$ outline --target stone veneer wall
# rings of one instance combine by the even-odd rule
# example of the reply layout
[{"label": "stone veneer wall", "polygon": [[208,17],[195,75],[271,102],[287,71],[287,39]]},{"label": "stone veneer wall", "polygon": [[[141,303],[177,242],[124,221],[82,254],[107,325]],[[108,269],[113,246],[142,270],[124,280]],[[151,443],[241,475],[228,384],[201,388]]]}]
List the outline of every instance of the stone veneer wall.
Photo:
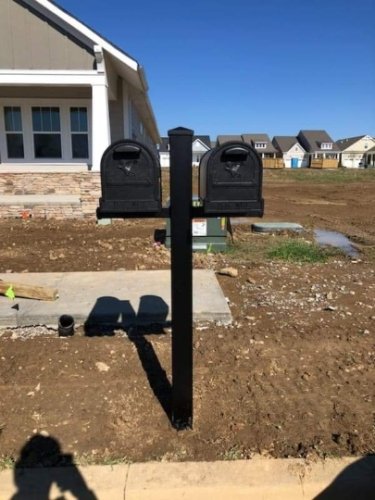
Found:
[{"label": "stone veneer wall", "polygon": [[[32,173],[28,172],[22,173],[0,173],[0,218],[11,217],[21,217],[24,211],[25,215],[29,214],[34,218],[58,219],[75,218],[95,218],[98,201],[101,193],[100,172],[58,173]],[[14,203],[1,203],[2,195],[8,196],[14,196]],[[27,195],[38,195],[37,201],[27,201]],[[64,195],[76,196],[76,201],[64,200]],[[43,195],[48,195],[48,200],[44,202]],[[23,202],[16,199],[21,195]]]}]

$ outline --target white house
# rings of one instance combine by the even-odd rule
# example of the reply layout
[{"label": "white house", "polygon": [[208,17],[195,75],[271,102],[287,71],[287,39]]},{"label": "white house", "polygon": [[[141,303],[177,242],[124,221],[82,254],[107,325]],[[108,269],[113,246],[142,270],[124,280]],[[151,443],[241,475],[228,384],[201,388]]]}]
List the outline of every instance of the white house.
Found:
[{"label": "white house", "polygon": [[[192,166],[198,166],[201,158],[205,153],[211,149],[211,144],[210,137],[206,135],[201,135],[197,136],[193,136],[192,143]],[[161,142],[159,146],[159,155],[161,167],[170,167],[169,139],[168,137],[162,137]]]},{"label": "white house", "polygon": [[284,166],[287,168],[299,168],[308,167],[309,163],[309,156],[306,151],[298,141],[297,137],[291,136],[275,136],[272,141],[272,143],[279,153],[278,154],[283,158]]},{"label": "white house", "polygon": [[202,157],[205,153],[211,149],[211,143],[210,138],[207,134],[206,136],[194,136],[193,139],[192,148],[193,162],[193,166],[199,166],[200,161]]},{"label": "white house", "polygon": [[[102,154],[109,144],[117,139],[130,138],[142,141],[153,147],[160,141],[157,125],[148,96],[148,88],[143,68],[136,60],[91,29],[50,0],[0,0],[0,169],[2,182],[9,173],[7,192],[0,183],[1,206],[7,203],[6,196],[17,194],[27,196],[46,194],[44,186],[51,192],[70,195],[67,188],[61,193],[63,177],[55,176],[55,186],[50,178],[45,182],[45,174],[99,173]],[[74,186],[73,192],[79,195],[81,185],[89,181],[87,177]],[[32,188],[26,174],[31,174]],[[36,186],[36,173],[40,182],[40,186]],[[21,208],[21,197],[17,199]],[[22,174],[22,178],[17,178],[17,174]]]},{"label": "white house", "polygon": [[348,168],[357,168],[366,166],[366,153],[375,146],[375,139],[368,135],[364,135],[360,136],[341,139],[336,141],[336,143],[339,147],[341,151],[340,158],[341,156],[341,166]]}]

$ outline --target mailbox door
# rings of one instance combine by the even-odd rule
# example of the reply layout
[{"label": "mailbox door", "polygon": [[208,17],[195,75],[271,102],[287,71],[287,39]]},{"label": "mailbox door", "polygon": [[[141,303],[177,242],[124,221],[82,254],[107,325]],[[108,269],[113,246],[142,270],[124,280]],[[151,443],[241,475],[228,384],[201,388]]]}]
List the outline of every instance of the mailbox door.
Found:
[{"label": "mailbox door", "polygon": [[252,147],[243,143],[227,143],[210,151],[210,155],[203,158],[201,186],[205,183],[204,198],[205,213],[230,213],[256,215],[262,215],[263,211],[262,188],[262,165],[260,157]]},{"label": "mailbox door", "polygon": [[113,144],[104,152],[101,163],[101,174],[102,190],[101,209],[108,212],[123,212],[127,213],[134,212],[158,212],[161,208],[161,184],[160,165],[156,155],[146,146],[136,141],[124,140]]}]

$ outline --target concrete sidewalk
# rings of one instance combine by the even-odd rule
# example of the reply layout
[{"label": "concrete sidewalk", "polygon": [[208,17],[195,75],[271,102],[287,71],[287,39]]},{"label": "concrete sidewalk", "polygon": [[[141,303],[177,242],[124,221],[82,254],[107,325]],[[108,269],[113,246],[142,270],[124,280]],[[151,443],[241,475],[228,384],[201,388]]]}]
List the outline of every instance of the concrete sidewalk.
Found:
[{"label": "concrete sidewalk", "polygon": [[[0,279],[15,285],[19,283],[53,287],[58,289],[59,297],[55,302],[16,298],[13,302],[4,296],[0,297],[0,326],[14,327],[19,326],[48,325],[56,326],[61,315],[66,314],[73,316],[76,324],[82,324],[88,320],[97,324],[114,324],[120,327],[125,327],[136,322],[140,324],[155,323],[162,323],[171,319],[171,287],[169,270],[160,270],[156,271],[118,271],[100,272],[0,274]],[[232,320],[231,313],[221,288],[213,271],[207,270],[193,270],[193,316],[195,321],[219,321],[227,323]]]},{"label": "concrete sidewalk", "polygon": [[108,466],[71,467],[50,469],[26,469],[22,472],[18,471],[16,486],[14,471],[8,470],[0,472],[0,500],[9,500],[17,491],[19,499],[37,500],[58,498],[69,498],[111,500],[205,500],[302,500],[312,499],[321,500],[369,500],[374,498],[375,486],[375,456],[357,459],[353,458],[333,459],[309,463],[302,459],[270,459],[259,457],[246,461],[220,462],[152,463]]}]

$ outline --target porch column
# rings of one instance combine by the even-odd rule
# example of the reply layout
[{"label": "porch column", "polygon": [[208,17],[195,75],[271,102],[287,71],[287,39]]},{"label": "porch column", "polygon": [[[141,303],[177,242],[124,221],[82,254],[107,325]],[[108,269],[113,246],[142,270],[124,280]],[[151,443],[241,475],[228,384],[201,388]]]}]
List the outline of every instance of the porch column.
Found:
[{"label": "porch column", "polygon": [[104,151],[111,143],[110,134],[109,110],[108,101],[108,88],[106,84],[101,83],[99,84],[92,84],[92,171],[99,171],[101,158]]}]

